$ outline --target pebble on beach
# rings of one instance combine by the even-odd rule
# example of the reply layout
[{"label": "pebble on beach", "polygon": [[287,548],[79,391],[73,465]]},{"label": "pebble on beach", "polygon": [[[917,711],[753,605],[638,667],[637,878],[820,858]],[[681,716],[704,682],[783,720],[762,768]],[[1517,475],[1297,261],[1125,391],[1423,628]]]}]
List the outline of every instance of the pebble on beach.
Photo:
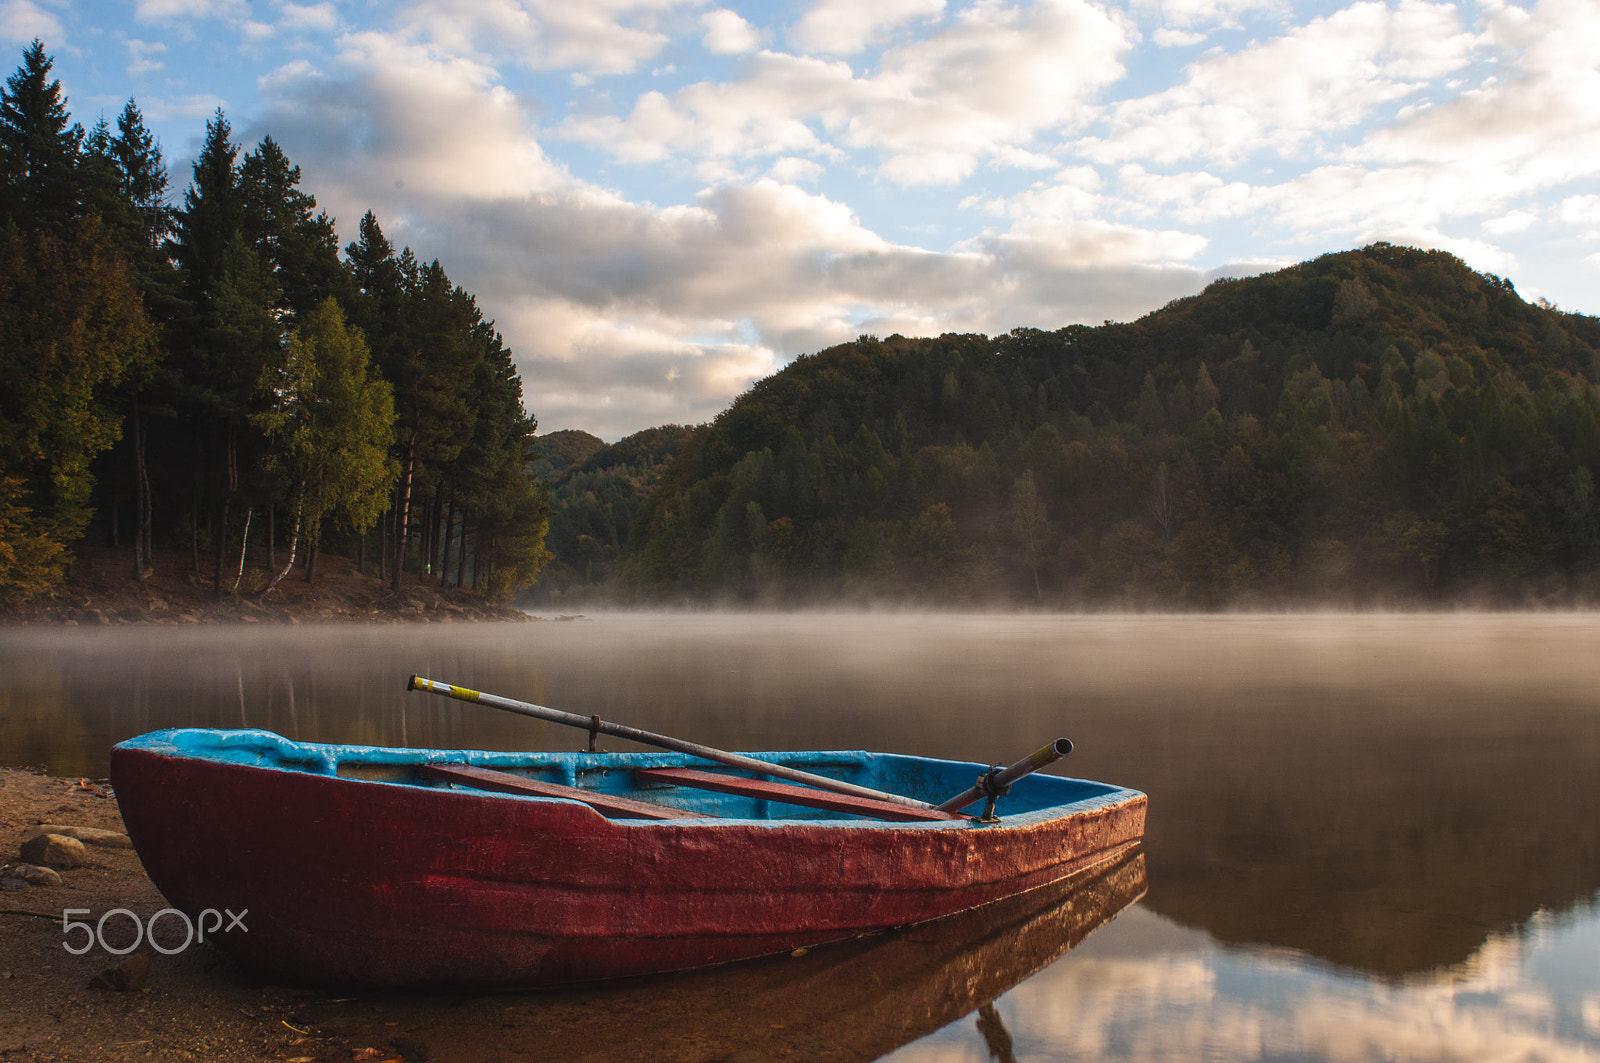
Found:
[{"label": "pebble on beach", "polygon": [[5,877],[15,879],[32,886],[58,886],[62,884],[62,877],[58,872],[50,868],[27,863],[13,863],[2,870]]},{"label": "pebble on beach", "polygon": [[139,992],[144,986],[148,977],[150,966],[150,958],[143,953],[134,955],[117,967],[107,969],[94,977],[90,983],[90,988],[99,988],[119,992]]}]

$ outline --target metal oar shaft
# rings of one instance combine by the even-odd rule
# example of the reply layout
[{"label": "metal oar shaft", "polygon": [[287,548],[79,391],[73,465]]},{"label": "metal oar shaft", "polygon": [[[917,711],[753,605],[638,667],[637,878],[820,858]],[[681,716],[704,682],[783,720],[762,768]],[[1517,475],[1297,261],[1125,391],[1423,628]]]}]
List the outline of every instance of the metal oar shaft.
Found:
[{"label": "metal oar shaft", "polygon": [[[1067,738],[1059,738],[1002,771],[981,777],[980,784],[934,807],[941,811],[955,812],[986,796],[1002,795],[1014,782],[1060,759],[1072,750],[1072,744]],[[981,785],[987,780],[988,789]]]},{"label": "metal oar shaft", "polygon": [[528,716],[688,754],[731,766],[745,768],[759,773],[841,793],[923,809],[933,808],[930,804],[746,756],[631,727],[548,707],[472,690],[414,675],[408,681],[408,690],[421,690]]}]

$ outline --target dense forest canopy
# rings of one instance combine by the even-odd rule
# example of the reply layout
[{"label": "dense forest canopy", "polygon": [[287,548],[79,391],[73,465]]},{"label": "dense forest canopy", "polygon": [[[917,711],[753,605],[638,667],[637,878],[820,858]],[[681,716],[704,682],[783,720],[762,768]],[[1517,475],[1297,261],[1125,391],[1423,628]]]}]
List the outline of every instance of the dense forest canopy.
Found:
[{"label": "dense forest canopy", "polygon": [[[144,579],[155,545],[185,549],[217,593],[266,593],[302,560],[307,581],[324,542],[353,553],[399,587],[402,571],[467,584],[501,598],[527,585],[546,561],[547,492],[530,466],[535,421],[525,409],[512,355],[470,294],[451,282],[440,265],[393,248],[370,211],[341,257],[333,221],[300,185],[301,173],[270,135],[243,155],[221,110],[211,119],[187,189],[174,205],[161,150],[130,99],[113,127],[103,119],[88,130],[73,122],[42,42],[34,42],[0,94],[0,488],[0,606],[44,592],[59,580],[73,544],[89,533],[132,545],[133,573]],[[252,545],[267,563],[247,566]]]},{"label": "dense forest canopy", "polygon": [[686,426],[671,425],[643,430],[608,446],[590,434],[578,431],[555,432],[537,438],[537,450],[542,456],[537,466],[551,484],[548,545],[554,560],[524,597],[528,603],[543,605],[610,595],[619,583],[619,565],[628,534],[640,512],[694,431]]},{"label": "dense forest canopy", "polygon": [[[621,599],[769,603],[889,600],[1111,608],[1204,608],[1326,604],[1365,606],[1474,601],[1505,606],[1600,600],[1600,512],[1594,485],[1600,462],[1600,321],[1523,301],[1504,279],[1476,274],[1450,254],[1379,244],[1253,278],[1224,280],[1132,323],[920,339],[867,337],[799,359],[692,434],[618,537],[620,556],[588,590]],[[556,483],[556,511],[576,506],[577,479]],[[557,557],[579,556],[564,539]]]}]

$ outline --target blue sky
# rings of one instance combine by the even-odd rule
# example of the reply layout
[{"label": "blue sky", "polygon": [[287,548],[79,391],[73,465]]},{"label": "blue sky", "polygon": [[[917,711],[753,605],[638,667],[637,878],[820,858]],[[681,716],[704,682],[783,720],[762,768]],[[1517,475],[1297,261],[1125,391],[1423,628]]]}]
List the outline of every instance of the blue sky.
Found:
[{"label": "blue sky", "polygon": [[87,124],[135,96],[161,140],[181,194],[207,118],[221,106],[247,149],[269,132],[304,170],[303,184],[336,219],[346,240],[369,207],[389,234],[475,293],[518,357],[527,401],[545,430],[580,427],[610,440],[652,424],[701,422],[794,357],[863,333],[921,335],[1131,319],[1220,275],[1244,274],[1381,239],[1445,249],[1569,310],[1600,312],[1600,5],[1592,0],[1294,3],[1265,0],[841,0],[720,6],[715,0],[328,0],[303,4],[278,0],[0,0],[0,31],[16,59],[35,35],[53,56],[75,117]]}]

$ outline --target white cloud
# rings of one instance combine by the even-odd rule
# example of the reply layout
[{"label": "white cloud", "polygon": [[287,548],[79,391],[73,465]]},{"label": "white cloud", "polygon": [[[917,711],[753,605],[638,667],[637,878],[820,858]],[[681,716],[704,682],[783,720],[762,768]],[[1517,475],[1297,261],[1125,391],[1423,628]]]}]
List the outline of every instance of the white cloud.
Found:
[{"label": "white cloud", "polygon": [[1491,23],[1485,39],[1501,51],[1500,73],[1434,107],[1372,134],[1360,147],[1361,158],[1390,164],[1426,162],[1494,168],[1526,193],[1595,175],[1600,169],[1600,113],[1593,104],[1600,95],[1600,6],[1581,0],[1545,0],[1534,9],[1502,8]]},{"label": "white cloud", "polygon": [[989,245],[1009,252],[1008,257],[1031,269],[1047,269],[1057,272],[1070,269],[1155,266],[1181,263],[1201,253],[1208,243],[1204,237],[1175,230],[1154,230],[1097,220],[1073,225],[1041,226],[1022,237],[1011,234],[996,239]]},{"label": "white cloud", "polygon": [[1501,236],[1527,231],[1538,219],[1537,214],[1527,210],[1519,209],[1483,222],[1482,229],[1491,235]]},{"label": "white cloud", "polygon": [[788,40],[802,50],[838,55],[852,55],[887,37],[897,29],[909,23],[936,19],[944,11],[944,0],[879,0],[869,3],[858,0],[819,0],[788,33]]},{"label": "white cloud", "polygon": [[401,32],[412,41],[424,42],[448,54],[465,55],[480,50],[537,69],[573,69],[590,76],[630,73],[662,51],[670,38],[660,23],[677,8],[698,6],[699,0],[430,0],[407,6],[398,20]]},{"label": "white cloud", "polygon": [[1084,140],[1081,150],[1104,163],[1143,158],[1165,164],[1198,157],[1232,165],[1253,152],[1267,150],[1286,155],[1300,152],[1369,118],[1378,106],[1412,95],[1427,81],[1459,69],[1468,62],[1475,39],[1461,30],[1455,6],[1403,0],[1394,8],[1367,0],[1236,53],[1206,57],[1189,66],[1185,83],[1158,94],[1117,104],[1111,115],[1111,136]]},{"label": "white cloud", "polygon": [[1562,221],[1582,231],[1581,235],[1586,239],[1600,239],[1600,195],[1590,194],[1569,196],[1561,202],[1559,216]]},{"label": "white cloud", "polygon": [[1191,224],[1241,216],[1249,213],[1258,206],[1258,190],[1244,181],[1226,181],[1205,171],[1164,174],[1147,172],[1137,164],[1127,164],[1118,171],[1118,189],[1132,201],[1127,205],[1133,212],[1146,215],[1169,211],[1177,218]]},{"label": "white cloud", "polygon": [[[303,139],[361,149],[329,161],[342,163],[338,180],[402,185],[425,195],[479,199],[534,195],[568,186],[570,180],[563,169],[550,161],[531,134],[533,121],[528,102],[505,88],[492,68],[466,58],[441,57],[426,49],[385,34],[366,32],[342,37],[338,60],[344,76],[319,78],[302,68],[264,88],[281,94],[279,105],[264,124],[264,132],[294,128]],[[364,168],[364,175],[348,174],[348,167]]]},{"label": "white cloud", "polygon": [[271,93],[292,89],[297,85],[316,76],[316,70],[306,58],[298,58],[256,79],[258,88],[264,92]]},{"label": "white cloud", "polygon": [[154,21],[197,20],[215,17],[230,17],[237,16],[247,11],[244,0],[135,0],[135,17],[141,20]]},{"label": "white cloud", "polygon": [[1276,224],[1303,239],[1326,241],[1342,237],[1360,239],[1378,230],[1399,231],[1415,226],[1434,227],[1449,214],[1476,215],[1500,208],[1516,193],[1514,180],[1488,167],[1423,165],[1410,167],[1369,168],[1355,165],[1322,166],[1282,184],[1256,187],[1252,197],[1261,208],[1277,212]]},{"label": "white cloud", "polygon": [[158,96],[140,96],[138,103],[147,121],[153,122],[183,119],[192,121],[209,119],[219,107],[226,109],[227,103],[222,97],[212,94],[202,93],[173,98]]},{"label": "white cloud", "polygon": [[280,24],[286,29],[297,32],[330,33],[338,27],[339,19],[333,5],[327,2],[310,5],[301,5],[288,2],[280,3]]},{"label": "white cloud", "polygon": [[762,33],[735,12],[727,9],[719,9],[702,14],[700,22],[705,31],[702,41],[707,50],[717,54],[738,54],[755,50],[762,44]]},{"label": "white cloud", "polygon": [[1560,206],[1560,215],[1563,221],[1578,224],[1591,224],[1600,223],[1600,195],[1585,194],[1572,196],[1563,200]]},{"label": "white cloud", "polygon": [[691,84],[670,97],[657,91],[641,95],[625,120],[608,115],[571,118],[563,132],[634,162],[659,160],[678,153],[714,157],[862,149],[883,156],[878,172],[900,184],[950,184],[967,177],[985,157],[1005,165],[1054,166],[1056,161],[1027,147],[1037,134],[1088,118],[1096,92],[1123,74],[1120,57],[1131,46],[1128,27],[1082,0],[1045,0],[1027,8],[982,2],[962,11],[955,22],[921,39],[885,50],[876,73],[858,78],[845,62],[763,52],[752,59],[741,81]]},{"label": "white cloud", "polygon": [[35,38],[60,42],[65,36],[60,22],[53,13],[47,11],[31,0],[5,0],[0,5],[0,37],[12,42],[27,44]]},{"label": "white cloud", "polygon": [[1202,43],[1207,37],[1206,33],[1175,29],[1167,27],[1162,27],[1155,30],[1152,36],[1154,43],[1163,48],[1187,47]]},{"label": "white cloud", "polygon": [[1168,22],[1181,26],[1204,24],[1234,25],[1242,15],[1254,12],[1278,13],[1288,11],[1291,6],[1288,0],[1135,0],[1135,7],[1155,7]]},{"label": "white cloud", "polygon": [[784,156],[775,161],[769,171],[769,175],[775,180],[785,183],[805,183],[817,181],[825,173],[822,165],[812,160],[794,156]]},{"label": "white cloud", "polygon": [[628,162],[656,161],[678,152],[710,158],[820,151],[825,145],[806,120],[818,112],[842,119],[853,85],[848,65],[763,51],[749,60],[749,75],[741,81],[725,84],[700,83],[686,87],[671,98],[655,90],[639,96],[626,120],[607,115],[570,118],[562,127],[565,135],[599,146]]},{"label": "white cloud", "polygon": [[152,57],[164,54],[167,49],[166,44],[160,41],[148,42],[136,38],[123,41],[131,59],[125,71],[131,78],[163,69],[164,63]]}]

